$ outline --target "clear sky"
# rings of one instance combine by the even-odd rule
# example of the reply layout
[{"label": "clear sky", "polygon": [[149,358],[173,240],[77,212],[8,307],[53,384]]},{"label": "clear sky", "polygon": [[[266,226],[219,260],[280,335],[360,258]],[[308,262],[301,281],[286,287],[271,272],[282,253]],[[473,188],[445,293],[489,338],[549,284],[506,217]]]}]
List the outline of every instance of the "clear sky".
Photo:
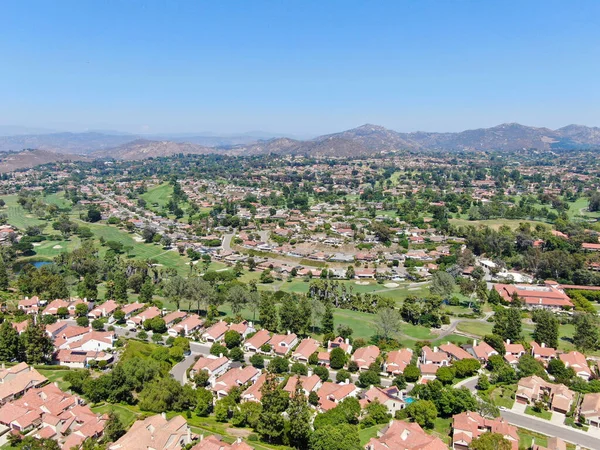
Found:
[{"label": "clear sky", "polygon": [[369,122],[401,131],[455,131],[512,122],[555,128],[572,123],[600,126],[600,0],[557,1],[345,0],[236,0],[193,1],[175,0],[63,0],[53,1],[3,0],[0,9],[0,125],[21,125],[65,130],[110,129],[137,132],[240,132],[254,130],[313,135],[347,129]]}]

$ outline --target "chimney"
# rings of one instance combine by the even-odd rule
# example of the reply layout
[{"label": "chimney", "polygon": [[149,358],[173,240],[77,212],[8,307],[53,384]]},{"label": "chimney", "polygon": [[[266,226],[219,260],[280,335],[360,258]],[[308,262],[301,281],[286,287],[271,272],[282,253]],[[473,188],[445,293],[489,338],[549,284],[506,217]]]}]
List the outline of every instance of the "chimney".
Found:
[{"label": "chimney", "polygon": [[477,339],[474,339],[473,342],[473,347],[476,347],[477,345]]},{"label": "chimney", "polygon": [[166,420],[166,413],[164,412],[161,413],[162,418]]},{"label": "chimney", "polygon": [[349,345],[350,343],[349,338],[346,338],[345,341],[346,345]]},{"label": "chimney", "polygon": [[242,442],[241,436],[240,438],[239,436],[236,440],[237,445],[238,444],[241,444]]},{"label": "chimney", "polygon": [[507,345],[510,345],[511,344],[511,340],[509,339],[507,339],[506,342]]},{"label": "chimney", "polygon": [[289,330],[287,330],[287,335],[290,335],[291,333],[291,331]]},{"label": "chimney", "polygon": [[250,328],[253,328],[253,323],[251,320],[248,324],[249,329]]},{"label": "chimney", "polygon": [[546,345],[543,341],[541,344],[542,349],[543,347],[544,349]]},{"label": "chimney", "polygon": [[350,385],[350,380],[349,379],[345,379],[344,384],[348,385],[349,383]]},{"label": "chimney", "polygon": [[436,345],[433,350],[433,351],[437,353],[438,352],[438,348]]},{"label": "chimney", "polygon": [[219,356],[221,359],[223,357],[223,353],[220,353]]}]

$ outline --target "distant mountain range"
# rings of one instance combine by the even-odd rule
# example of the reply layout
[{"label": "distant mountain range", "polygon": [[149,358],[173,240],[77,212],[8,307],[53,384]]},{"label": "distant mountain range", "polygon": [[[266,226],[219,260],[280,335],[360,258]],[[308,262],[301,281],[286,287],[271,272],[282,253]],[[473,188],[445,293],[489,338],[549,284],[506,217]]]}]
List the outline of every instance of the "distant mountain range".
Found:
[{"label": "distant mountain range", "polygon": [[[223,153],[237,155],[281,154],[342,157],[369,155],[399,150],[468,151],[517,151],[525,149],[536,149],[541,151],[587,149],[600,149],[600,128],[572,125],[555,130],[533,127],[512,123],[497,126],[454,133],[421,132],[401,133],[379,126],[368,124],[349,130],[305,140],[282,137],[262,139],[260,132],[225,136],[211,135],[207,133],[142,137],[136,135],[103,133],[99,132],[27,134],[0,137],[0,152],[18,152],[20,159],[13,155],[11,166],[15,168],[20,160],[26,167],[31,167],[28,158],[52,162],[52,153],[57,154],[56,160],[65,160],[70,153],[72,159],[81,159],[81,155],[91,158],[108,158],[133,160],[184,153],[189,154]],[[24,149],[37,149],[45,153],[20,152]],[[0,160],[0,164],[7,159],[5,154]]]}]

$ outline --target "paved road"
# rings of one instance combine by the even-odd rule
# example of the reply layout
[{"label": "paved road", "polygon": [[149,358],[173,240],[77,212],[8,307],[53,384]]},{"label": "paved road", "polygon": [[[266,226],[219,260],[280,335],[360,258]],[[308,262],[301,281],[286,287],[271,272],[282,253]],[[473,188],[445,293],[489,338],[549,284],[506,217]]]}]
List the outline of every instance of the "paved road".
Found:
[{"label": "paved road", "polygon": [[510,423],[516,426],[540,433],[549,436],[557,436],[568,442],[590,449],[600,450],[600,440],[597,436],[589,434],[588,432],[579,431],[565,425],[559,426],[547,421],[522,414],[515,413],[510,411],[501,411],[501,415]]},{"label": "paved road", "polygon": [[462,380],[455,385],[456,388],[464,387],[468,388],[471,392],[475,393],[476,391],[476,387],[478,380],[479,375]]},{"label": "paved road", "polygon": [[188,368],[194,364],[196,358],[199,354],[193,352],[182,361],[177,364],[171,369],[170,373],[174,379],[181,383],[182,385],[186,384],[187,380],[187,372]]}]

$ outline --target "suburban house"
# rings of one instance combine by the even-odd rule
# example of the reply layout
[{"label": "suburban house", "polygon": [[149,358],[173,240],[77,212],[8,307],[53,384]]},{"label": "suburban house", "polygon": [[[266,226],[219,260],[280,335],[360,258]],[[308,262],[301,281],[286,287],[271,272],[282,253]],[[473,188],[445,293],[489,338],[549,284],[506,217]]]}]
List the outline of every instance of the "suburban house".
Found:
[{"label": "suburban house", "polygon": [[525,349],[523,345],[518,343],[514,344],[508,339],[505,343],[505,350],[506,352],[504,358],[510,365],[516,366],[521,356],[525,355]]},{"label": "suburban house", "polygon": [[215,435],[211,435],[207,437],[201,434],[199,442],[189,450],[253,450],[253,448],[244,442],[238,437],[235,443],[229,444],[221,440],[217,437]]},{"label": "suburban house", "polygon": [[567,446],[565,441],[558,437],[549,437],[547,441],[547,447],[545,447],[535,444],[532,446],[532,450],[567,450]]},{"label": "suburban house", "polygon": [[218,342],[223,339],[225,334],[229,329],[229,327],[227,323],[223,321],[219,321],[214,324],[205,331],[202,335],[202,339],[208,342]]},{"label": "suburban house", "polygon": [[481,436],[481,434],[489,432],[501,434],[504,438],[510,442],[513,450],[518,450],[519,446],[519,438],[516,427],[507,423],[503,418],[490,419],[482,417],[479,413],[468,411],[453,416],[452,437],[452,441],[453,449],[460,450],[468,450],[470,446],[471,441]]},{"label": "suburban house", "polygon": [[564,414],[568,413],[575,394],[563,384],[553,384],[546,381],[538,376],[534,375],[519,380],[515,397],[517,402],[527,404],[532,404],[540,400],[544,400],[544,396],[549,397],[550,406],[551,410]]},{"label": "suburban house", "polygon": [[560,359],[564,363],[567,368],[572,368],[575,372],[577,376],[587,381],[592,376],[592,372],[587,362],[585,355],[579,352],[575,351],[571,351],[571,352],[558,355]]},{"label": "suburban house", "polygon": [[170,327],[167,332],[168,332],[169,336],[176,337],[181,335],[186,336],[198,330],[203,326],[204,322],[199,316],[195,314],[191,314],[184,319],[180,322]]},{"label": "suburban house", "polygon": [[427,434],[417,423],[413,423],[397,420],[391,420],[390,424],[377,433],[377,437],[371,438],[365,446],[365,450],[396,450],[400,449],[405,450],[448,450],[448,446],[438,437]]},{"label": "suburban house", "polygon": [[348,354],[352,354],[352,348],[353,348],[349,341],[349,339],[345,339],[341,337],[336,337],[336,338],[330,341],[328,341],[328,345],[327,347],[328,351],[330,351],[334,348],[340,347],[341,348]]},{"label": "suburban house", "polygon": [[149,417],[143,420],[139,420],[134,423],[126,434],[113,443],[108,446],[108,450],[146,450],[151,449],[174,450],[181,450],[183,447],[192,442],[192,436],[191,431],[184,417],[180,415],[175,416],[169,420],[166,419],[165,413]]},{"label": "suburban house", "polygon": [[322,383],[322,385],[317,392],[319,399],[319,409],[322,411],[327,411],[334,408],[341,401],[348,397],[357,397],[360,389],[351,383],[342,383],[338,384],[327,381]]},{"label": "suburban house", "polygon": [[351,357],[352,361],[356,362],[360,370],[368,370],[371,364],[375,363],[377,358],[380,354],[380,348],[374,345],[369,345],[371,346],[362,347],[356,350]]},{"label": "suburban house", "polygon": [[95,308],[88,313],[88,317],[92,320],[97,319],[104,317],[109,317],[119,308],[119,304],[113,300],[108,300]]},{"label": "suburban house", "polygon": [[297,335],[294,333],[289,333],[287,334],[274,334],[271,338],[269,342],[274,352],[279,355],[286,355],[298,342]]},{"label": "suburban house", "polygon": [[230,324],[229,329],[230,330],[238,332],[242,337],[244,339],[250,334],[256,331],[254,327],[252,322],[248,322],[244,320],[245,321],[243,321],[239,323],[234,323]]},{"label": "suburban house", "polygon": [[533,357],[541,361],[546,364],[552,359],[556,358],[558,356],[555,348],[547,347],[543,342],[540,346],[537,342],[533,341],[531,343],[531,353]]},{"label": "suburban house", "polygon": [[405,348],[400,350],[390,351],[387,355],[386,359],[383,365],[383,370],[389,374],[393,375],[397,375],[403,373],[406,366],[410,364],[412,359],[413,353],[412,349]]},{"label": "suburban house", "polygon": [[38,387],[48,381],[46,377],[42,375],[34,368],[23,362],[11,367],[6,368],[3,362],[0,371],[0,405],[12,400],[16,397],[24,394],[30,389]]},{"label": "suburban house", "polygon": [[39,307],[40,301],[39,297],[35,296],[30,298],[26,297],[18,302],[18,309],[23,311],[27,314],[37,314],[39,311]]},{"label": "suburban house", "polygon": [[320,346],[319,342],[311,338],[307,338],[302,340],[298,346],[291,355],[292,359],[302,362],[307,363],[310,357]]},{"label": "suburban house", "polygon": [[362,394],[360,402],[362,408],[366,408],[368,404],[377,401],[381,404],[387,407],[390,414],[394,416],[396,412],[404,408],[406,404],[402,397],[400,392],[397,387],[394,386],[386,388],[380,388],[372,385],[369,389]]},{"label": "suburban house", "polygon": [[488,361],[490,357],[499,354],[496,350],[483,340],[479,343],[475,339],[471,348],[471,349],[475,357],[480,361],[484,363]]},{"label": "suburban house", "polygon": [[133,328],[137,327],[142,326],[145,321],[161,316],[161,310],[155,306],[151,306],[137,315],[128,319],[126,322],[127,326]]},{"label": "suburban house", "polygon": [[209,376],[209,383],[213,383],[215,380],[229,369],[231,362],[227,357],[221,356],[217,357],[212,355],[207,356],[201,356],[192,367],[190,371],[190,378],[193,378],[199,371],[206,371]]},{"label": "suburban house", "polygon": [[421,364],[432,364],[438,366],[450,366],[450,356],[445,352],[439,350],[437,346],[432,350],[429,346],[425,346],[422,348],[421,359]]},{"label": "suburban house", "polygon": [[446,353],[450,356],[452,361],[457,361],[465,359],[472,359],[472,355],[465,350],[453,343],[449,342],[448,343],[440,345],[440,350]]},{"label": "suburban house", "polygon": [[262,346],[270,342],[271,336],[267,329],[262,329],[257,332],[243,344],[243,348],[245,352],[258,352]]},{"label": "suburban house", "polygon": [[163,316],[163,320],[165,321],[165,325],[169,328],[173,326],[176,322],[183,320],[187,315],[187,313],[182,311],[173,311]]},{"label": "suburban house", "polygon": [[586,421],[586,423],[593,427],[600,428],[600,393],[589,393],[584,396],[583,400],[579,409],[579,413]]},{"label": "suburban house", "polygon": [[235,386],[242,386],[248,383],[256,381],[260,375],[260,371],[252,366],[247,366],[243,368],[241,367],[231,369],[226,372],[218,378],[217,378],[212,386],[212,390],[216,393],[218,398],[222,398],[228,395],[230,389]]},{"label": "suburban house", "polygon": [[253,401],[260,402],[262,397],[262,393],[261,390],[266,380],[266,373],[260,375],[258,379],[243,392],[241,396],[241,402],[249,401]]},{"label": "suburban house", "polygon": [[284,388],[285,391],[291,394],[295,392],[296,385],[299,379],[303,391],[306,397],[313,391],[318,390],[322,385],[322,381],[318,375],[309,373],[309,375],[307,376],[300,375],[290,376]]},{"label": "suburban house", "polygon": [[124,317],[125,319],[129,319],[135,313],[141,310],[146,306],[142,303],[134,302],[136,303],[131,303],[126,305],[122,307],[122,310],[125,316]]}]

